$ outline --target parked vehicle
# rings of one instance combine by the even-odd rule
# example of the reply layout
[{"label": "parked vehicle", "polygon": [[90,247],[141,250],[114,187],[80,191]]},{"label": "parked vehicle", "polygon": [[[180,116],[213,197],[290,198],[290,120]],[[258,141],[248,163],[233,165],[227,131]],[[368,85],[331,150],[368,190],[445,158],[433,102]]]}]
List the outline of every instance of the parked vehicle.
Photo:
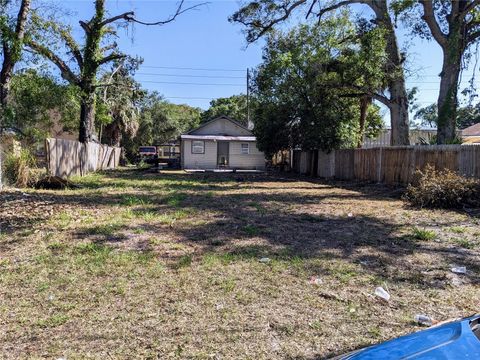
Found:
[{"label": "parked vehicle", "polygon": [[138,152],[138,157],[137,161],[138,163],[143,162],[151,164],[155,163],[158,159],[157,147],[155,146],[140,146]]},{"label": "parked vehicle", "polygon": [[480,315],[474,315],[474,316],[432,327],[428,329],[397,338],[383,343],[355,351],[335,358],[344,360],[393,359],[480,359]]}]

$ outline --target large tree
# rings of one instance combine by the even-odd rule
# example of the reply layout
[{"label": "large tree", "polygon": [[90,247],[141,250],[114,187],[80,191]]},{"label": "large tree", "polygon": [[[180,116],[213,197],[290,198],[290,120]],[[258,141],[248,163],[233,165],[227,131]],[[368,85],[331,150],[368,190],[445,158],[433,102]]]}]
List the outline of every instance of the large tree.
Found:
[{"label": "large tree", "polygon": [[[9,13],[13,0],[0,0],[0,35],[2,62],[2,66],[0,72],[0,135],[3,128],[3,118],[7,115],[10,86],[15,64],[20,60],[22,51],[23,42],[27,25],[28,15],[30,10],[31,0],[21,0],[17,16],[13,17]],[[0,153],[0,191],[2,188],[2,171],[1,150]]]},{"label": "large tree", "polygon": [[100,140],[104,143],[114,146],[121,146],[122,139],[124,135],[130,138],[135,137],[139,124],[139,106],[144,96],[146,96],[146,91],[142,90],[140,85],[133,77],[134,70],[137,70],[139,63],[137,59],[130,58],[129,61],[123,61],[114,63],[111,70],[103,76],[101,81],[113,84],[100,89],[99,98],[99,109],[97,112],[97,126],[100,127]]},{"label": "large tree", "polygon": [[[247,119],[248,115],[247,96],[243,94],[238,95],[234,95],[226,98],[221,98],[215,99],[210,102],[210,107],[202,115],[202,121],[207,121],[219,116],[224,115],[238,121],[247,127],[248,121]],[[250,107],[252,104],[250,101]]]},{"label": "large tree", "polygon": [[[59,70],[63,78],[80,89],[81,93],[81,108],[79,134],[79,142],[88,142],[94,140],[94,128],[96,96],[98,87],[108,86],[111,84],[102,84],[97,81],[98,72],[100,68],[114,61],[127,57],[119,51],[115,42],[111,41],[107,43],[109,39],[116,35],[116,30],[113,25],[119,22],[134,22],[146,25],[162,25],[172,22],[178,15],[203,4],[199,4],[183,9],[184,0],[179,3],[175,13],[167,19],[151,23],[146,23],[135,19],[134,12],[130,11],[111,17],[106,16],[105,0],[95,0],[95,13],[89,21],[78,21],[84,33],[85,44],[81,45],[75,40],[70,27],[59,24],[53,19],[49,21],[44,21],[37,17],[38,22],[45,31],[36,33],[26,38],[26,43],[29,49],[41,55],[53,63]],[[57,40],[61,40],[68,51],[64,56],[59,55],[54,49]]]},{"label": "large tree", "polygon": [[[364,93],[351,91],[366,87],[360,72],[368,72],[375,62],[354,65],[358,49],[355,43],[351,44],[347,39],[351,33],[348,28],[340,25],[342,19],[333,19],[328,23],[323,23],[317,27],[301,26],[286,33],[273,32],[267,38],[267,44],[264,50],[263,62],[255,72],[252,90],[258,104],[254,117],[254,129],[260,149],[270,156],[280,150],[299,147],[305,150],[329,150],[345,147],[356,147],[364,132],[377,131],[381,126],[381,120],[377,108],[371,105],[366,108],[363,126],[358,120],[360,113],[359,103],[363,101]],[[353,73],[352,65],[358,69],[355,77]],[[354,78],[361,79],[356,85]]]},{"label": "large tree", "polygon": [[403,14],[403,20],[412,26],[413,32],[423,38],[434,39],[442,49],[443,55],[442,69],[440,73],[440,88],[437,102],[438,116],[437,140],[438,144],[445,144],[455,141],[456,135],[456,124],[457,118],[459,78],[463,63],[473,44],[477,43],[480,38],[480,0],[398,0],[393,3],[397,14]]},{"label": "large tree", "polygon": [[314,14],[320,17],[324,14],[352,4],[363,4],[369,7],[374,13],[374,21],[384,32],[386,50],[389,61],[378,71],[383,71],[388,77],[388,94],[374,92],[370,95],[381,102],[389,108],[392,127],[391,145],[409,145],[409,124],[408,99],[403,68],[404,57],[401,53],[387,2],[383,0],[356,0],[334,1],[331,5],[323,7],[319,0],[260,0],[251,2],[243,7],[230,17],[230,21],[238,22],[246,26],[247,42],[253,42],[266,34],[279,24],[290,18],[295,9],[304,7],[307,16]]}]

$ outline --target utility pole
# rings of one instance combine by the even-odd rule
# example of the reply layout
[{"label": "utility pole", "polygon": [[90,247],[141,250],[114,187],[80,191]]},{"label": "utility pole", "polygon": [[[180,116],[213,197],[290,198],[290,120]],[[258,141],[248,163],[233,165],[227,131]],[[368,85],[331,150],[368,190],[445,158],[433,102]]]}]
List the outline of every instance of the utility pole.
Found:
[{"label": "utility pole", "polygon": [[250,93],[249,89],[250,75],[249,68],[247,68],[246,78],[247,94],[247,126],[250,130],[251,125],[250,120]]}]

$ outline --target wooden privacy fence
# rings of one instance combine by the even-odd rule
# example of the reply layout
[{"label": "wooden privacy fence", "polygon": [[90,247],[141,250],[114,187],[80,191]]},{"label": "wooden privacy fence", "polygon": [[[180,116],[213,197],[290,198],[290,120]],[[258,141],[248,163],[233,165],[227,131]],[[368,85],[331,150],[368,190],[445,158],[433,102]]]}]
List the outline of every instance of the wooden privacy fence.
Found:
[{"label": "wooden privacy fence", "polygon": [[121,152],[121,148],[117,147],[112,147],[96,143],[81,143],[77,141],[61,139],[47,138],[45,149],[47,166],[47,170],[50,175],[65,178],[76,175],[82,176],[90,172],[101,170],[116,168],[119,164]]},{"label": "wooden privacy fence", "polygon": [[295,150],[292,157],[293,163],[292,169],[299,173],[328,178],[334,178],[342,180],[360,180],[391,184],[408,184],[412,179],[413,175],[417,169],[423,169],[428,164],[438,169],[449,169],[464,176],[480,178],[480,145],[434,145],[428,146],[381,147],[377,148],[335,150],[329,153],[318,151],[306,151]]}]

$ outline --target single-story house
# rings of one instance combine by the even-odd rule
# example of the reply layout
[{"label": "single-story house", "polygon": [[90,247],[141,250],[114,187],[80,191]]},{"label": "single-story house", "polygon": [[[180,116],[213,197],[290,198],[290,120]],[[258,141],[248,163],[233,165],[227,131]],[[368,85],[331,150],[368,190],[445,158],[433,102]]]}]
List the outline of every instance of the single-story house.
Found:
[{"label": "single-story house", "polygon": [[188,132],[180,136],[181,142],[181,164],[183,169],[190,169],[213,170],[218,169],[261,170],[265,170],[265,158],[264,153],[258,150],[256,143],[256,138],[249,129],[232,119],[226,116],[221,116],[203,124],[199,127]]},{"label": "single-story house", "polygon": [[480,144],[480,122],[462,130],[461,135],[463,140],[463,144]]}]

